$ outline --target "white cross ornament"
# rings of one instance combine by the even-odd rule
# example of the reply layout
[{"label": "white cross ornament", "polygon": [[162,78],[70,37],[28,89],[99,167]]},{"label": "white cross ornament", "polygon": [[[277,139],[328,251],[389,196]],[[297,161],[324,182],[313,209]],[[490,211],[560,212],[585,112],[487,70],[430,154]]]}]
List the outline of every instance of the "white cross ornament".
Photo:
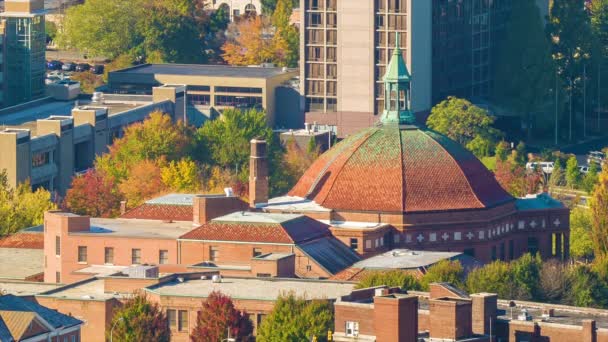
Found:
[{"label": "white cross ornament", "polygon": [[442,236],[442,238],[444,241],[448,241],[447,240],[449,237],[450,236],[446,233],[445,232]]},{"label": "white cross ornament", "polygon": [[475,235],[471,232],[470,232],[466,235],[469,240],[473,240],[472,239],[474,236]]},{"label": "white cross ornament", "polygon": [[537,223],[533,220],[529,225],[534,229],[537,225]]},{"label": "white cross ornament", "polygon": [[424,240],[424,236],[421,234],[420,233],[417,237],[418,242],[420,243]]},{"label": "white cross ornament", "polygon": [[554,224],[556,227],[560,225],[561,223],[559,219],[556,219],[554,222]]}]

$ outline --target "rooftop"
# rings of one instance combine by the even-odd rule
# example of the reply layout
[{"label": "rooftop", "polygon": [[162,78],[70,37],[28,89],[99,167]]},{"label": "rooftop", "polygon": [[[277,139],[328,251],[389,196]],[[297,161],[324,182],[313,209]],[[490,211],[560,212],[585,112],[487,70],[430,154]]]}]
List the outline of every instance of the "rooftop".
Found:
[{"label": "rooftop", "polygon": [[0,279],[24,280],[30,277],[44,272],[44,254],[42,249],[7,248],[0,248],[0,270]]},{"label": "rooftop", "polygon": [[105,286],[104,279],[92,278],[75,283],[39,294],[39,296],[46,296],[55,298],[68,299],[93,300],[98,300],[103,301],[114,298],[122,298],[124,295],[105,292]]},{"label": "rooftop", "polygon": [[181,283],[177,281],[157,285],[146,288],[147,291],[161,296],[196,297],[204,298],[214,291],[219,291],[237,300],[253,300],[274,301],[282,293],[293,291],[298,296],[305,296],[311,299],[335,299],[348,294],[353,290],[354,284],[326,281],[318,281],[287,279],[231,278],[223,278],[221,283],[215,283],[210,280],[188,280]]},{"label": "rooftop", "polygon": [[353,268],[380,269],[410,269],[429,266],[445,259],[451,259],[463,254],[459,252],[445,252],[423,251],[416,251],[404,249],[394,249],[394,250],[360,261],[352,265]]},{"label": "rooftop", "polygon": [[188,232],[193,228],[191,223],[182,221],[176,222],[166,222],[155,220],[143,220],[121,219],[91,218],[91,226],[89,231],[85,231],[71,232],[70,235],[75,235],[117,237],[148,238],[175,239]]},{"label": "rooftop", "polygon": [[533,210],[556,209],[560,209],[565,208],[563,203],[553,198],[547,193],[540,193],[542,194],[530,195],[525,196],[527,197],[516,199],[516,207],[520,210]]},{"label": "rooftop", "polygon": [[23,232],[19,233],[13,234],[0,239],[0,248],[18,248],[39,249],[43,249],[44,243],[44,235],[40,232]]},{"label": "rooftop", "polygon": [[268,203],[263,209],[274,211],[289,212],[295,211],[300,212],[328,212],[331,210],[322,206],[311,200],[304,198],[296,196],[281,196],[270,199]]},{"label": "rooftop", "polygon": [[223,77],[248,78],[271,78],[285,73],[284,68],[251,66],[247,67],[239,67],[223,65],[186,64],[185,64],[145,64],[133,67],[116,71],[116,73],[149,74],[179,75],[192,76]]},{"label": "rooftop", "polygon": [[44,292],[50,291],[60,287],[60,284],[50,283],[35,282],[15,281],[10,281],[6,280],[4,281],[0,281],[0,292],[7,294],[10,294],[18,296],[32,296]]},{"label": "rooftop", "polygon": [[174,194],[169,194],[152,199],[145,202],[147,204],[171,205],[176,205],[193,206],[193,198],[198,195],[192,194],[178,194],[172,193]]},{"label": "rooftop", "polygon": [[[513,301],[517,304],[513,309],[513,316],[511,316],[511,309],[508,305],[509,301],[503,300],[499,300],[498,307],[498,318],[500,319],[517,321],[520,314],[525,309],[532,320],[540,320],[544,322],[550,323],[579,326],[582,326],[582,320],[591,319],[596,321],[596,326],[599,328],[608,329],[608,310],[596,309],[558,305],[542,303],[527,302]],[[553,317],[543,316],[543,310],[553,309],[554,313]]]},{"label": "rooftop", "polygon": [[212,221],[216,222],[237,223],[250,223],[273,224],[282,224],[292,220],[298,219],[303,217],[303,215],[297,214],[280,214],[274,213],[254,212],[240,211],[234,213],[228,214],[217,218]]}]

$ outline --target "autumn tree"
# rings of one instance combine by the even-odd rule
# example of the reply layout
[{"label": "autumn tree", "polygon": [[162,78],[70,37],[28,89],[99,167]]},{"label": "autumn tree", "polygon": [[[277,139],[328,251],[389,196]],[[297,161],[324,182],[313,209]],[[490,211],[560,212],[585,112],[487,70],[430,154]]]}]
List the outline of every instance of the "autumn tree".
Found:
[{"label": "autumn tree", "polygon": [[0,170],[0,236],[8,235],[16,232],[22,229],[38,225],[43,224],[44,212],[56,208],[51,199],[51,194],[46,190],[42,188],[32,191],[29,181],[18,185],[16,189],[9,186],[7,175],[5,170]]},{"label": "autumn tree", "polygon": [[279,60],[278,66],[296,67],[298,66],[299,56],[299,33],[296,27],[290,24],[290,18],[293,11],[293,0],[277,0],[276,8],[272,15],[272,23],[276,30],[277,31],[274,37],[275,41],[275,48],[280,47],[283,55]]},{"label": "autumn tree", "polygon": [[539,285],[541,293],[541,300],[552,303],[559,303],[566,304],[566,297],[570,289],[569,265],[557,260],[554,259],[543,262],[540,273]]},{"label": "autumn tree", "polygon": [[116,185],[113,178],[102,171],[94,169],[90,169],[83,175],[74,177],[70,188],[67,192],[64,202],[65,208],[71,212],[81,215],[87,215],[93,217],[110,217],[115,216],[120,205],[121,197],[116,188]]},{"label": "autumn tree", "polygon": [[427,124],[429,128],[443,134],[456,141],[470,150],[479,157],[485,156],[492,150],[495,143],[502,134],[501,132],[491,126],[494,124],[495,119],[485,110],[476,106],[467,100],[454,97],[447,97],[449,98],[436,105],[432,108],[431,113],[427,120]]},{"label": "autumn tree", "polygon": [[229,30],[231,34],[222,48],[224,52],[223,57],[226,62],[231,65],[256,65],[264,63],[275,63],[279,65],[285,65],[288,45],[285,40],[275,38],[274,30],[269,19],[261,16],[254,16],[256,17],[246,18],[232,24]]},{"label": "autumn tree", "polygon": [[333,329],[334,317],[332,305],[328,300],[308,300],[302,297],[297,297],[292,293],[280,295],[276,302],[272,311],[262,322],[258,330],[256,340],[262,342],[287,341],[308,341],[315,337],[318,341],[326,341],[327,332]]},{"label": "autumn tree", "polygon": [[142,204],[145,200],[149,199],[163,191],[164,185],[161,176],[161,170],[155,162],[145,159],[134,164],[129,171],[128,175],[118,186],[118,188],[123,197],[129,204],[132,207]]},{"label": "autumn tree", "polygon": [[127,177],[133,165],[143,160],[157,161],[162,158],[168,161],[179,160],[189,152],[191,147],[191,131],[182,122],[174,123],[170,116],[156,110],[145,120],[141,123],[132,124],[125,129],[124,136],[114,141],[109,149],[109,153],[97,159],[94,166],[99,169],[114,177],[119,183]]},{"label": "autumn tree", "polygon": [[378,271],[365,274],[363,278],[359,281],[355,287],[359,289],[380,286],[384,285],[390,287],[398,287],[404,290],[421,290],[421,286],[418,280],[410,273],[400,270],[392,270],[390,271]]},{"label": "autumn tree", "polygon": [[499,162],[505,162],[507,159],[511,150],[509,144],[505,141],[503,140],[496,145],[495,150],[496,161]]},{"label": "autumn tree", "polygon": [[549,180],[549,186],[552,187],[556,187],[563,186],[565,182],[565,177],[564,173],[560,159],[556,159],[554,163],[554,167]]},{"label": "autumn tree", "polygon": [[[123,306],[116,310],[109,325],[115,329],[106,329],[108,337],[116,341],[147,341],[166,342],[170,341],[171,333],[166,316],[157,303],[150,302],[144,292],[136,292],[129,298]],[[112,335],[110,337],[110,331],[112,331]]]},{"label": "autumn tree", "polygon": [[[192,342],[218,342],[225,341],[228,337],[233,338],[237,341],[243,341],[251,335],[253,331],[253,325],[246,313],[236,310],[231,298],[217,291],[213,291],[202,303],[202,309],[198,311],[196,325],[190,336]],[[228,330],[231,334],[228,336]]]},{"label": "autumn tree", "polygon": [[599,169],[598,164],[592,161],[589,166],[588,172],[586,173],[582,179],[581,185],[583,190],[584,190],[590,194],[593,190],[599,178]]},{"label": "autumn tree", "polygon": [[172,161],[167,165],[161,168],[160,173],[162,181],[165,186],[173,191],[182,192],[194,192],[201,189],[201,183],[199,169],[195,162],[188,158],[185,158],[178,161]]},{"label": "autumn tree", "polygon": [[594,248],[594,252],[597,257],[606,256],[608,253],[608,168],[604,168],[602,172],[600,173],[598,182],[589,201],[589,204],[591,212],[591,234]]}]

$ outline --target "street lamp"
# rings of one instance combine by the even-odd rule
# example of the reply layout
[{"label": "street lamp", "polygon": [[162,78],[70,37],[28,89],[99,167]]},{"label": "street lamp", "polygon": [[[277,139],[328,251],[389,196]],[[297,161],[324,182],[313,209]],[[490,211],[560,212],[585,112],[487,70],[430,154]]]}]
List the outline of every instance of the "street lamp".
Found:
[{"label": "street lamp", "polygon": [[110,333],[110,342],[112,342],[113,338],[113,330],[118,323],[124,320],[124,318],[123,317],[119,317],[116,322],[115,322],[111,328]]}]

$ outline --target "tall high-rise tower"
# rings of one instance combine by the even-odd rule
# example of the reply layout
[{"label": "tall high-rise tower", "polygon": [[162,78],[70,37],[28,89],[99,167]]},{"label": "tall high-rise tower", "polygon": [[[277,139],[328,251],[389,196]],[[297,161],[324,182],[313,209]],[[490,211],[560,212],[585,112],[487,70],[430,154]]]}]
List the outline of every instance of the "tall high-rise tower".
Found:
[{"label": "tall high-rise tower", "polygon": [[45,53],[46,45],[44,0],[5,0],[5,12],[1,13],[3,32],[2,52],[3,57],[1,81],[3,85],[2,95],[0,99],[0,107],[10,106],[36,99],[44,95],[45,87],[44,77],[45,71]]}]

